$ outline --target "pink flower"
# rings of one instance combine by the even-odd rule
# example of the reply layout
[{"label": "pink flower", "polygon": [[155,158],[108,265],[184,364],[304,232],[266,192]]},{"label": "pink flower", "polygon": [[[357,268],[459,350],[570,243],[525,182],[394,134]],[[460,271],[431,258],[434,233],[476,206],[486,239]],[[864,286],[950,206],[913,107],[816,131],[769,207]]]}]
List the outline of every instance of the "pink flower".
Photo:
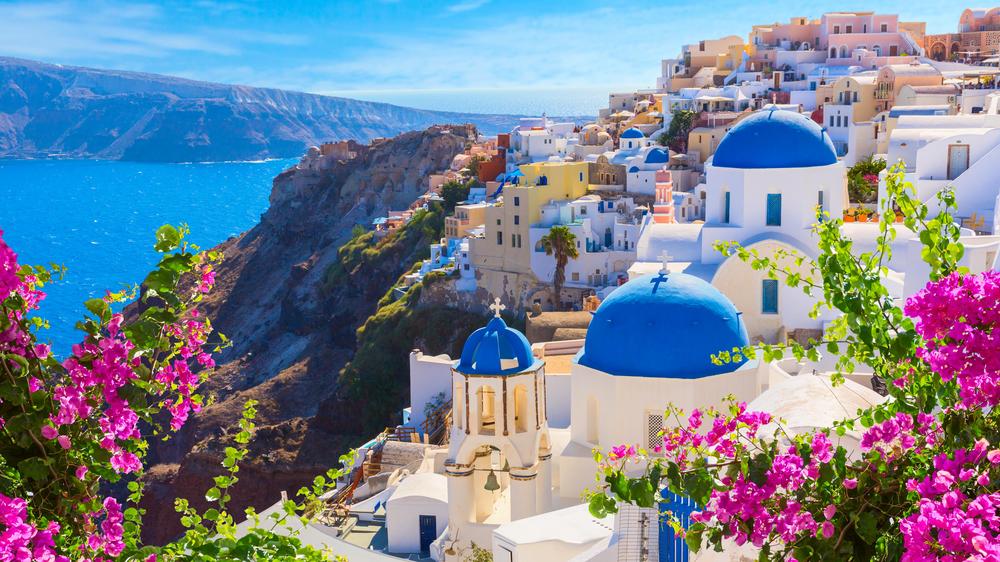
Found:
[{"label": "pink flower", "polygon": [[29,392],[33,393],[36,392],[43,387],[42,381],[36,377],[29,377],[28,384]]},{"label": "pink flower", "polygon": [[857,479],[852,478],[848,478],[843,481],[843,484],[844,488],[851,490],[855,489],[857,486]]},{"label": "pink flower", "polygon": [[836,513],[837,509],[835,505],[830,504],[823,510],[823,514],[826,519],[832,519]]},{"label": "pink flower", "polygon": [[114,470],[120,474],[134,473],[140,471],[142,467],[138,458],[135,454],[122,450],[113,454],[111,458],[111,464]]},{"label": "pink flower", "polygon": [[75,473],[76,479],[83,480],[88,472],[88,466],[82,465],[76,469]]},{"label": "pink flower", "polygon": [[58,430],[54,427],[49,425],[45,425],[41,427],[41,434],[44,438],[49,440],[54,439],[59,436]]},{"label": "pink flower", "polygon": [[833,536],[835,529],[833,523],[826,521],[821,524],[821,534],[825,539],[829,539]]},{"label": "pink flower", "polygon": [[634,457],[637,453],[635,446],[618,445],[620,446],[612,447],[611,451],[608,456],[610,460],[614,461],[615,460],[626,459]]},{"label": "pink flower", "polygon": [[69,437],[65,435],[60,435],[57,437],[57,441],[61,447],[65,450],[70,449],[71,445],[71,441]]}]

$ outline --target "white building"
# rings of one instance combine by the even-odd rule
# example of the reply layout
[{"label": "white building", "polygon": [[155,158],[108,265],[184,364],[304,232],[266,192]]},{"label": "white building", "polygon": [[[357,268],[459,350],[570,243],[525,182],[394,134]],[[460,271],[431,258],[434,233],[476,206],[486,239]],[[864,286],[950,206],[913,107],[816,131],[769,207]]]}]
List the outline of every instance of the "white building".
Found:
[{"label": "white building", "polygon": [[553,157],[565,157],[569,151],[571,154],[576,143],[575,123],[557,123],[543,116],[539,118],[520,118],[519,126],[512,130],[510,134],[511,146],[508,153],[507,163],[509,172],[518,164],[533,162],[545,161]]},{"label": "white building", "polygon": [[[994,217],[998,192],[997,179],[1000,175],[1000,94],[993,94],[986,99],[984,111],[978,114],[933,115],[908,114],[899,116],[889,138],[887,160],[891,164],[901,161],[905,163],[906,179],[912,182],[920,199],[931,202],[937,192],[950,185],[955,191],[959,217],[970,220],[968,226],[982,232],[997,232]],[[884,196],[885,182],[881,183],[879,196]]]},{"label": "white building", "polygon": [[628,269],[635,260],[637,243],[644,218],[630,197],[605,200],[596,195],[588,195],[573,201],[553,201],[540,208],[540,222],[532,225],[529,232],[529,239],[534,250],[531,256],[532,271],[540,281],[551,283],[555,272],[555,257],[545,253],[541,240],[555,224],[566,226],[576,237],[579,256],[568,262],[565,271],[567,287],[600,289],[617,286],[620,279],[626,278]]}]

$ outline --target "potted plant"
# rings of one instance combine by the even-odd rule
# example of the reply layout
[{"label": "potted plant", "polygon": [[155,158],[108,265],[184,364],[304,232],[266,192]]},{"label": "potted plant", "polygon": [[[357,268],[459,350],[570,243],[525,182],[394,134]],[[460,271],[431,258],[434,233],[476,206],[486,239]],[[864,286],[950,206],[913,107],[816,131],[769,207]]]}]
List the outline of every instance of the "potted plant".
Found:
[{"label": "potted plant", "polygon": [[854,208],[848,208],[844,210],[843,217],[844,223],[850,223],[855,222],[856,216]]}]

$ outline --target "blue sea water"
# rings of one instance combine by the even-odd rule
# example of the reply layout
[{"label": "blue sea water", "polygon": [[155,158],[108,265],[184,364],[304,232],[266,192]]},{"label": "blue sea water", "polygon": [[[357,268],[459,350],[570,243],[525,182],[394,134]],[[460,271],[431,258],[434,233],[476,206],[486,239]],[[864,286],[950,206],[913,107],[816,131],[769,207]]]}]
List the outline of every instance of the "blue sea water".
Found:
[{"label": "blue sea water", "polygon": [[[607,106],[609,90],[607,86],[556,88],[516,88],[510,87],[490,89],[432,90],[351,90],[324,92],[334,95],[370,101],[382,102],[428,110],[479,113],[528,115],[536,116],[545,113],[550,116],[596,116],[601,108]],[[629,91],[633,88],[624,87],[622,91]]]},{"label": "blue sea water", "polygon": [[193,164],[156,164],[102,161],[68,160],[54,161],[0,160],[0,225],[5,241],[18,253],[21,264],[60,264],[68,268],[65,278],[47,287],[47,295],[39,314],[50,321],[52,328],[40,338],[52,340],[55,352],[63,355],[80,337],[73,325],[84,315],[84,300],[140,282],[158,259],[152,248],[154,230],[162,224],[188,224],[191,230],[189,240],[206,248],[253,227],[267,208],[272,179],[295,160],[256,162]]}]

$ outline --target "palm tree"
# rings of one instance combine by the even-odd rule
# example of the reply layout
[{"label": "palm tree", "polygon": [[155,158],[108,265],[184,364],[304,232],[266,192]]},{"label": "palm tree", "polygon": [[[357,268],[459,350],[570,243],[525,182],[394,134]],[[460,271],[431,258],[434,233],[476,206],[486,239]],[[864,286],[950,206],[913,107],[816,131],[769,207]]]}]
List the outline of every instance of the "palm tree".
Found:
[{"label": "palm tree", "polygon": [[567,226],[557,225],[551,227],[549,233],[542,237],[540,241],[547,255],[555,255],[556,267],[553,279],[553,283],[555,295],[555,307],[557,311],[561,308],[561,291],[565,281],[565,269],[569,259],[576,259],[579,255],[576,243],[576,237]]}]

